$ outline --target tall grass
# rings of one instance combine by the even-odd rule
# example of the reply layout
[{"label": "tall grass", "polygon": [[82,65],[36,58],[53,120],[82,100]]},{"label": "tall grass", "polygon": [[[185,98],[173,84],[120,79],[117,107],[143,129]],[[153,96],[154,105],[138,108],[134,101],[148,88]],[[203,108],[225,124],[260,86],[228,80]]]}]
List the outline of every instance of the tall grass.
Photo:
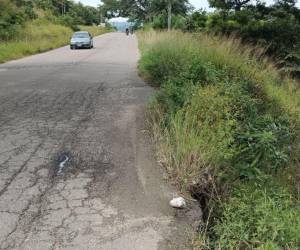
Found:
[{"label": "tall grass", "polygon": [[88,31],[93,37],[101,35],[110,31],[112,31],[108,28],[100,27],[95,25],[91,26],[79,25],[80,30],[84,31]]},{"label": "tall grass", "polygon": [[62,46],[67,44],[72,32],[70,28],[60,25],[51,23],[45,20],[36,20],[26,24],[22,31],[14,39],[4,42],[0,42],[0,62],[4,62],[10,60],[20,58],[29,55],[45,51]]},{"label": "tall grass", "polygon": [[[38,19],[31,22],[28,22],[22,30],[18,34],[15,38],[7,41],[0,42],[0,63],[10,60],[19,58],[37,53],[43,52],[59,47],[63,46],[68,44],[71,36],[73,32],[71,28],[62,25],[56,24],[50,22],[45,19]],[[80,29],[88,31],[95,36],[102,34],[109,31],[108,29],[94,26],[80,26]]]},{"label": "tall grass", "polygon": [[[300,94],[297,82],[280,74],[272,62],[263,56],[265,50],[242,45],[238,39],[232,38],[228,39],[200,34],[184,34],[180,32],[159,33],[151,31],[138,33],[142,55],[139,68],[144,78],[160,87],[149,104],[149,117],[154,137],[158,147],[158,158],[181,189],[189,191],[205,205],[204,219],[208,219],[209,230],[204,233],[207,237],[199,236],[201,248],[240,249],[265,248],[269,246],[287,248],[300,247],[300,225],[300,221],[291,219],[295,215],[300,216],[298,197],[299,183],[298,179],[299,174],[300,132]],[[278,206],[280,199],[285,205],[284,210]],[[275,208],[268,212],[270,206]],[[255,190],[267,190],[261,192]],[[265,205],[261,204],[265,199]]]}]

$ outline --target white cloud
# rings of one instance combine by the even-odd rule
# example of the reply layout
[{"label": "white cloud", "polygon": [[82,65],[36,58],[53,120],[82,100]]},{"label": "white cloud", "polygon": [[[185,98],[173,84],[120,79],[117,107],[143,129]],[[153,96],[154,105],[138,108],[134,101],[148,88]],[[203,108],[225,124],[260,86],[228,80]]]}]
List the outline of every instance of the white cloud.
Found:
[{"label": "white cloud", "polygon": [[85,5],[94,6],[92,7],[97,7],[101,4],[101,0],[75,0],[75,2],[80,2]]},{"label": "white cloud", "polygon": [[127,22],[128,20],[128,18],[118,17],[114,18],[109,19],[109,22]]}]

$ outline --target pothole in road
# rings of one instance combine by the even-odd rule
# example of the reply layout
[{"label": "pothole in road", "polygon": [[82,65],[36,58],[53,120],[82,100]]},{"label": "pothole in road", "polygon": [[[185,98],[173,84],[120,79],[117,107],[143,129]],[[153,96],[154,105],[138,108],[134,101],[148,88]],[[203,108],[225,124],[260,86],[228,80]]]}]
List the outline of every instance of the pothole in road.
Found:
[{"label": "pothole in road", "polygon": [[114,177],[109,175],[112,171],[112,165],[110,161],[111,157],[107,152],[88,153],[84,152],[73,152],[61,150],[54,155],[52,159],[49,171],[49,175],[51,179],[63,179],[76,176],[79,172],[80,173],[86,172],[85,173],[97,176],[97,177],[105,175],[105,176]]},{"label": "pothole in road", "polygon": [[67,155],[64,155],[64,159],[59,163],[59,167],[57,173],[58,175],[61,174],[66,164],[70,159]]},{"label": "pothole in road", "polygon": [[65,171],[66,167],[67,167],[69,162],[71,161],[71,157],[69,153],[64,152],[57,156],[57,157],[54,161],[54,167],[52,171],[52,176],[57,176],[62,175]]}]

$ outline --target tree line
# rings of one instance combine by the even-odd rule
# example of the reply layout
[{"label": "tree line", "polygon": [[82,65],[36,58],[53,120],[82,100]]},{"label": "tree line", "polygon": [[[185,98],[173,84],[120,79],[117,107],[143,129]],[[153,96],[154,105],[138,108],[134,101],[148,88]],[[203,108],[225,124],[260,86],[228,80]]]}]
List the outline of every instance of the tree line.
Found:
[{"label": "tree line", "polygon": [[61,24],[72,27],[75,31],[78,25],[86,25],[99,24],[100,20],[99,15],[99,10],[96,8],[77,3],[71,0],[0,0],[0,40],[8,40],[15,37],[18,32],[24,25],[28,21],[41,17],[45,18],[52,22]]}]

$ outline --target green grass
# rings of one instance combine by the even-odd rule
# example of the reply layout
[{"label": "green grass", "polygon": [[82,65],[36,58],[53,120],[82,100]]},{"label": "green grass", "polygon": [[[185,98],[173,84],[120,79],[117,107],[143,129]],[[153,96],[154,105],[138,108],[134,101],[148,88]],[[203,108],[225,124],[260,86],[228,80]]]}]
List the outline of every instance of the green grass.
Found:
[{"label": "green grass", "polygon": [[300,247],[300,238],[294,235],[300,235],[300,220],[292,220],[293,216],[300,216],[299,190],[300,116],[300,94],[297,82],[280,74],[271,62],[263,56],[264,50],[241,45],[238,40],[200,34],[186,34],[179,32],[148,32],[139,32],[139,38],[142,55],[139,66],[141,75],[148,81],[160,87],[149,104],[149,119],[157,149],[159,161],[166,167],[171,178],[176,181],[180,189],[190,192],[197,196],[205,197],[207,205],[205,211],[208,226],[197,242],[199,248],[224,249],[251,249],[255,248],[266,249],[295,249]]},{"label": "green grass", "polygon": [[[4,42],[0,42],[0,63],[30,55],[46,51],[63,46],[68,44],[73,32],[70,28],[58,24],[54,24],[46,20],[42,19],[38,19],[33,21],[26,24],[25,26],[14,39]],[[80,29],[89,31],[95,36],[102,34],[109,31],[105,28],[95,27],[97,26],[80,26]]]},{"label": "green grass", "polygon": [[36,20],[26,24],[26,25],[16,38],[12,40],[5,42],[0,43],[0,62],[4,62],[9,60],[16,59],[29,55],[45,51],[62,46],[67,44],[71,35],[73,31],[69,28],[61,25],[53,24],[45,20]]},{"label": "green grass", "polygon": [[268,249],[281,249],[285,247],[285,249],[299,249],[300,235],[300,216],[299,218],[300,209],[297,202],[285,188],[271,182],[266,185],[260,185],[251,182],[237,188],[233,191],[229,200],[222,206],[221,223],[215,224],[213,228],[214,236],[217,236],[216,245],[221,249],[232,249],[236,248],[243,249],[251,248]]},{"label": "green grass", "polygon": [[91,26],[87,26],[81,25],[79,26],[80,30],[85,31],[91,32],[89,33],[92,34],[93,37],[101,35],[110,31],[111,31],[110,29],[101,27],[95,25]]}]

